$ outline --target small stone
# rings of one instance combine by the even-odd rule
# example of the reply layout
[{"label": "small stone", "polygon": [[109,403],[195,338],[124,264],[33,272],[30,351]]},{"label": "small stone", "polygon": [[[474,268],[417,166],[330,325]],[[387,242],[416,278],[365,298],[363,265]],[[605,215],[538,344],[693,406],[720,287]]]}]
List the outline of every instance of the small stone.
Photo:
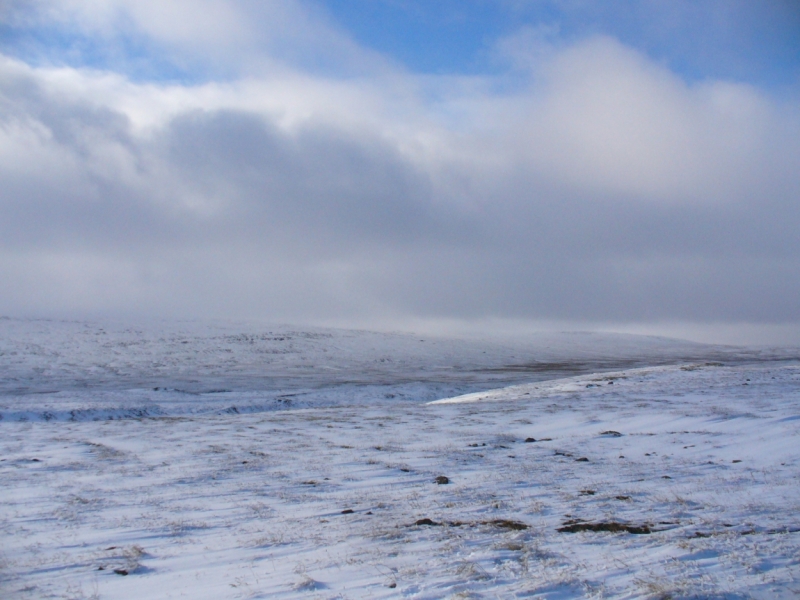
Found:
[{"label": "small stone", "polygon": [[439,484],[440,485],[449,484],[450,482],[449,478],[445,476],[441,475],[435,478],[435,483]]},{"label": "small stone", "polygon": [[622,437],[622,435],[620,432],[612,430],[608,430],[600,433],[600,435],[604,436],[617,437]]}]

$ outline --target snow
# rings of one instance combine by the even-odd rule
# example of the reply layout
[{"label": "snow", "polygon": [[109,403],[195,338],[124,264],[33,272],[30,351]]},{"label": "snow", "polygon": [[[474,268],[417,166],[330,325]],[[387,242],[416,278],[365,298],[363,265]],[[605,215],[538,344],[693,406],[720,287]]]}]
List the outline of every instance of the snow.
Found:
[{"label": "snow", "polygon": [[398,334],[217,324],[141,327],[6,319],[0,322],[3,377],[0,399],[0,591],[3,598],[638,598],[643,597],[794,598],[800,585],[800,485],[800,364],[790,351],[742,350],[631,336],[550,334],[525,341],[448,340]]}]

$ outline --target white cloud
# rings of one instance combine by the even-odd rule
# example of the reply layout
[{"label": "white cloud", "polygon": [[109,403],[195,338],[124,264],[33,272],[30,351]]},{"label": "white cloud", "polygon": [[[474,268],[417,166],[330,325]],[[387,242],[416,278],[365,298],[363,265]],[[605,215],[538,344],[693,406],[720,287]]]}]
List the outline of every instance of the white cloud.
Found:
[{"label": "white cloud", "polygon": [[53,27],[78,37],[100,44],[101,48],[88,51],[104,55],[89,57],[90,61],[118,62],[122,66],[131,59],[129,45],[137,46],[144,59],[173,65],[186,71],[235,78],[250,74],[264,75],[285,69],[287,65],[351,74],[371,73],[386,67],[389,61],[373,52],[358,46],[312,3],[295,0],[129,0],[10,0],[5,19],[0,13],[0,21],[31,27]]},{"label": "white cloud", "polygon": [[[796,103],[780,103],[751,86],[715,81],[690,84],[614,39],[599,37],[537,53],[534,61],[523,60],[531,46],[504,43],[532,73],[528,84],[508,93],[491,78],[418,77],[379,60],[355,76],[315,74],[253,42],[246,17],[256,4],[226,4],[175,27],[165,27],[158,3],[54,3],[83,23],[93,8],[99,30],[114,26],[114,14],[124,10],[142,31],[176,45],[208,43],[217,49],[240,43],[273,67],[224,81],[184,84],[136,83],[119,74],[62,67],[35,67],[7,58],[0,61],[0,272],[7,293],[0,298],[0,312],[95,309],[311,320],[424,319],[436,317],[625,321],[795,321],[800,289],[800,212],[796,190],[800,188],[800,125]],[[321,20],[303,13],[284,18],[322,28],[319,45],[351,65],[355,46]]]}]

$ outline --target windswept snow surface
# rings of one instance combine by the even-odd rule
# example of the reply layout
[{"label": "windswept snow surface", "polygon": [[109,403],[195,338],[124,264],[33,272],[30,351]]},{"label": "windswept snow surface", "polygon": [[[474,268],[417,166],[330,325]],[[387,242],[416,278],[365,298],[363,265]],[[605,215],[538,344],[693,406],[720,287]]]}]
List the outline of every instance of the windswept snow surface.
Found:
[{"label": "windswept snow surface", "polygon": [[550,335],[524,343],[506,344],[336,330],[248,329],[226,325],[162,327],[157,332],[119,326],[6,319],[2,324],[2,420],[0,424],[0,597],[7,598],[619,598],[795,598],[800,590],[800,363],[788,352],[749,352],[630,336]]},{"label": "windswept snow surface", "polygon": [[79,420],[233,412],[240,413],[299,408],[406,401],[419,402],[512,384],[603,370],[704,359],[735,360],[775,358],[775,351],[746,352],[738,348],[710,346],[654,337],[585,333],[545,334],[513,341],[469,340],[319,328],[269,327],[227,323],[155,322],[143,325],[71,321],[0,319],[0,418],[7,420]]}]

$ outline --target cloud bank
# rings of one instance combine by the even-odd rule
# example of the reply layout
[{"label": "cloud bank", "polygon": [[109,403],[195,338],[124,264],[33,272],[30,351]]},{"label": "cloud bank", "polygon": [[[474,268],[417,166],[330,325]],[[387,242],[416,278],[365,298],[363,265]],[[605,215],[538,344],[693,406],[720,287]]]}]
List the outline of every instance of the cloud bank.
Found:
[{"label": "cloud bank", "polygon": [[[498,42],[494,51],[509,67],[496,76],[419,75],[355,43],[321,11],[300,3],[220,3],[92,2],[70,1],[7,6],[4,21],[16,27],[52,27],[110,49],[94,68],[1,56],[0,68],[0,312],[10,314],[105,312],[361,324],[500,319],[532,322],[646,324],[663,323],[797,325],[800,316],[800,102],[742,83],[712,79],[690,82],[615,38],[597,35],[555,45],[525,29]],[[112,57],[129,40],[175,64],[204,66],[200,77],[178,80],[138,79]]]}]

